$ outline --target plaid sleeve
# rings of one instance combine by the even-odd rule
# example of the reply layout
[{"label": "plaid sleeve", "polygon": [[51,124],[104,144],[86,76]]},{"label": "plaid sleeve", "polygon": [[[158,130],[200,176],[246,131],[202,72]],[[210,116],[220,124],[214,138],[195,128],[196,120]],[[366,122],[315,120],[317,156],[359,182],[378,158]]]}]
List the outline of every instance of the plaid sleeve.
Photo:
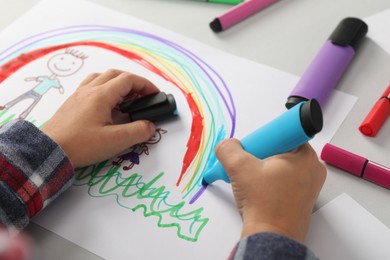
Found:
[{"label": "plaid sleeve", "polygon": [[16,120],[3,125],[0,129],[0,223],[10,228],[23,229],[28,225],[30,219],[69,187],[71,186],[74,178],[74,170],[69,160],[63,150],[52,140],[31,123],[23,120]]},{"label": "plaid sleeve", "polygon": [[241,239],[232,251],[229,260],[247,260],[254,259],[259,260],[263,259],[294,260],[314,260],[318,259],[311,250],[304,245],[288,237],[272,233],[262,232]]}]

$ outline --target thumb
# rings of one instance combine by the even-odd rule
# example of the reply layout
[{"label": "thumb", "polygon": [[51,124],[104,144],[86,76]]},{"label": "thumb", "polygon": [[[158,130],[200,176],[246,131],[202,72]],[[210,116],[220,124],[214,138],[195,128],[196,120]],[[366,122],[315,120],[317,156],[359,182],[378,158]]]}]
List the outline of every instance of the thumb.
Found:
[{"label": "thumb", "polygon": [[239,140],[235,139],[225,139],[217,145],[216,150],[215,148],[215,153],[218,159],[226,171],[230,179],[234,175],[239,171],[242,171],[242,167],[248,159],[248,153],[244,151],[241,144]]},{"label": "thumb", "polygon": [[111,146],[115,148],[118,152],[122,151],[136,144],[148,141],[156,132],[156,127],[152,122],[144,120],[140,120],[134,122],[123,124],[114,125],[110,126],[109,134],[113,138],[110,138],[111,142]]}]

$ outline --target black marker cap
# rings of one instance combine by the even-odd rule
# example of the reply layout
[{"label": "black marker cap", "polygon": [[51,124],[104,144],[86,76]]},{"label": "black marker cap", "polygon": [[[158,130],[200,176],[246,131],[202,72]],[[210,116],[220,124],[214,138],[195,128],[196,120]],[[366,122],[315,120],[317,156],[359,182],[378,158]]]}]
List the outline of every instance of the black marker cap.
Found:
[{"label": "black marker cap", "polygon": [[211,23],[210,21],[210,25],[209,23],[211,29],[215,32],[221,32],[223,28],[222,27],[221,23],[218,18],[215,18]]},{"label": "black marker cap", "polygon": [[311,137],[315,135],[321,131],[323,126],[323,117],[321,108],[317,100],[315,99],[311,99],[303,104],[300,109],[300,118],[302,126],[307,136]]},{"label": "black marker cap", "polygon": [[125,102],[120,105],[120,110],[124,113],[128,113],[129,117],[131,121],[144,120],[148,120],[154,122],[168,119],[177,116],[177,109],[175,100],[172,94],[166,94],[163,92],[159,92],[159,93],[148,95],[138,99]]},{"label": "black marker cap", "polygon": [[298,104],[304,101],[307,101],[308,99],[303,97],[295,96],[290,96],[287,101],[285,105],[287,109],[289,109],[296,105],[297,104]]},{"label": "black marker cap", "polygon": [[342,20],[330,36],[329,39],[333,44],[344,46],[349,46],[354,47],[355,51],[359,43],[364,37],[367,33],[368,27],[366,23],[360,19],[356,18],[349,17]]}]

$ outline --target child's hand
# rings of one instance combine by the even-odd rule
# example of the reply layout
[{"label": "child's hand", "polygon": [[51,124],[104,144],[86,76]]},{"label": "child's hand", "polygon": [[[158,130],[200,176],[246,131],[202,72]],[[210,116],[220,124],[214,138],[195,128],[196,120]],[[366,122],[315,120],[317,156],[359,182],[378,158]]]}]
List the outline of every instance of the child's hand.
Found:
[{"label": "child's hand", "polygon": [[216,155],[224,167],[230,179],[237,206],[243,218],[243,224],[242,237],[261,232],[271,232],[286,235],[298,241],[303,242],[307,232],[314,204],[324,183],[326,176],[326,169],[323,164],[319,162],[317,155],[310,145],[306,144],[291,152],[271,157],[261,160],[244,151],[239,141],[234,139],[221,142],[216,148]]},{"label": "child's hand", "polygon": [[149,81],[139,76],[118,70],[110,70],[101,74],[99,73],[93,74],[86,78],[72,96],[64,103],[50,120],[45,125],[42,130],[63,148],[75,168],[82,167],[108,159],[137,143],[145,142],[155,134],[155,125],[148,121],[139,121],[123,124],[113,124],[112,113],[115,107],[124,100],[127,96],[134,95],[144,96],[145,95],[159,92],[159,89]]}]

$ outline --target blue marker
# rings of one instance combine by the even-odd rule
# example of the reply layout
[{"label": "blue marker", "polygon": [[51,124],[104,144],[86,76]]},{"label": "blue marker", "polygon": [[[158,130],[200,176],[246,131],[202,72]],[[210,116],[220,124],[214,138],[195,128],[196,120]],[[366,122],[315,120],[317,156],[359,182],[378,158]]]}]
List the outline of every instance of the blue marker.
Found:
[{"label": "blue marker", "polygon": [[[241,143],[245,151],[250,153],[258,158],[263,159],[278,154],[288,152],[302,145],[314,137],[314,135],[321,131],[323,124],[322,110],[317,100],[313,99],[300,103],[273,120],[242,139]],[[217,161],[209,170],[204,173],[202,184],[210,184],[217,180],[223,180],[230,184],[230,180],[220,162]]]}]

